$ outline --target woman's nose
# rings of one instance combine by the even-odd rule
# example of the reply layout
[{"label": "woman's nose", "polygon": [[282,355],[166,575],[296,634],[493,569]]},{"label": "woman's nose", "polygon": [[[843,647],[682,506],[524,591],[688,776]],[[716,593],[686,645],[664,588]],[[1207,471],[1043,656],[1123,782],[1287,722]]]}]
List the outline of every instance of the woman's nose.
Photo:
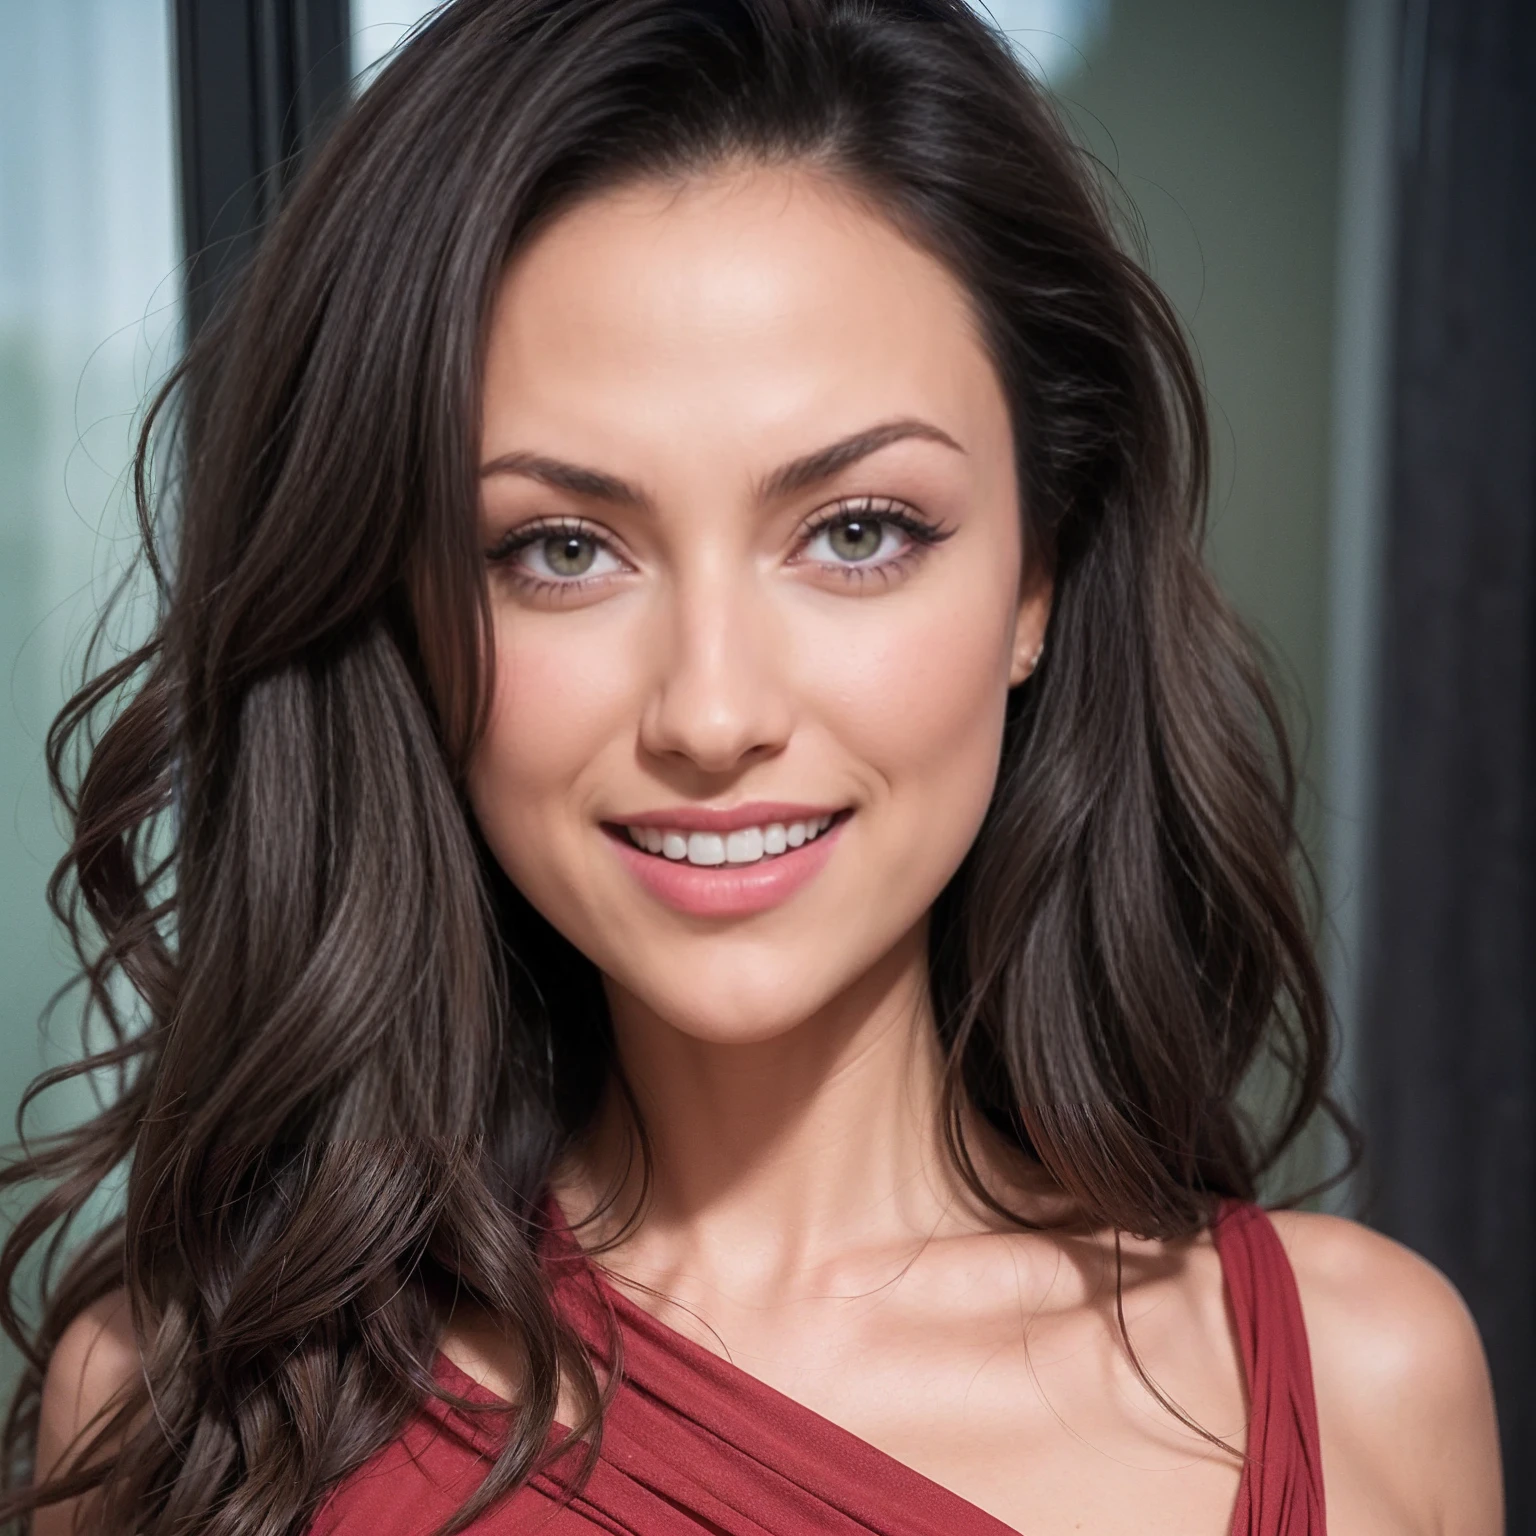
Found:
[{"label": "woman's nose", "polygon": [[751,575],[730,573],[713,562],[679,579],[672,587],[656,630],[665,637],[658,650],[651,688],[641,725],[641,746],[658,757],[685,760],[703,773],[719,775],[782,749],[789,737],[793,713],[784,674],[784,647],[774,642],[771,605]]}]

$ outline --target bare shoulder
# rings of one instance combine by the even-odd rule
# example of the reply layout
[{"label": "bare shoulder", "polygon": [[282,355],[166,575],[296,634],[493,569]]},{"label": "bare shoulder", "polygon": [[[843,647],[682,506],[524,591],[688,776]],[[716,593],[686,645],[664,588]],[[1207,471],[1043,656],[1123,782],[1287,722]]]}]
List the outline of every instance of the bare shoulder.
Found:
[{"label": "bare shoulder", "polygon": [[1435,1267],[1406,1247],[1358,1223],[1340,1217],[1279,1210],[1270,1215],[1289,1256],[1301,1293],[1311,1338],[1314,1324],[1319,1331],[1313,1344],[1343,1350],[1350,1376],[1372,1390],[1392,1386],[1453,1389],[1482,1370],[1482,1351],[1475,1326],[1459,1293]]},{"label": "bare shoulder", "polygon": [[[105,1411],[109,1411],[139,1374],[140,1361],[126,1292],[111,1292],[81,1312],[65,1329],[50,1358],[44,1382],[39,1417],[36,1467],[41,1478],[61,1470],[68,1463],[73,1442]],[[72,1529],[72,1505],[58,1504],[39,1509],[32,1525],[34,1536],[52,1536]]]},{"label": "bare shoulder", "polygon": [[1436,1268],[1404,1246],[1348,1219],[1300,1212],[1275,1212],[1271,1217],[1290,1258],[1300,1293],[1314,1375],[1330,1520],[1340,1528],[1360,1528],[1344,1515],[1356,1502],[1395,1509],[1402,1528],[1467,1536],[1497,1536],[1502,1529],[1502,1500],[1494,1405],[1486,1360],[1478,1331],[1460,1294]]}]

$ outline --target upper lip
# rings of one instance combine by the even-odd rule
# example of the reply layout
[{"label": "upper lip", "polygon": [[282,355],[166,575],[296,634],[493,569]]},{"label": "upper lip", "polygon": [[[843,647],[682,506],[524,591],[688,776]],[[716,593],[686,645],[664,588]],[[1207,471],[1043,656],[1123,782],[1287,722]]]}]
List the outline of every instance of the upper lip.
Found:
[{"label": "upper lip", "polygon": [[701,806],[679,806],[664,810],[613,817],[612,822],[617,826],[674,829],[681,831],[726,833],[751,827],[804,822],[839,813],[845,806],[816,806],[784,802],[752,802],[720,810]]}]

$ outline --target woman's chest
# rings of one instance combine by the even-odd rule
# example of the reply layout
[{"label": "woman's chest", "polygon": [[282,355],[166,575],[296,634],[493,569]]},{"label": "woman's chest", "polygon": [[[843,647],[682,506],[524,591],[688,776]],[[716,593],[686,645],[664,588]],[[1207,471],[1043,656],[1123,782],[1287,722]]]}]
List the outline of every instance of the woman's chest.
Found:
[{"label": "woman's chest", "polygon": [[[736,1306],[708,1294],[642,1314],[637,1363],[670,1378],[680,1408],[709,1422],[717,1413],[748,1454],[770,1461],[786,1442],[795,1449],[793,1476],[832,1487],[849,1459],[865,1462],[867,1476],[913,1477],[961,1514],[968,1506],[1030,1536],[1083,1531],[1227,1536],[1238,1492],[1247,1413],[1244,1377],[1215,1274],[1215,1305],[1188,1288],[1139,1286],[1125,1297],[1133,1357],[1121,1332],[1113,1287],[1059,1304],[972,1272],[929,1271],[883,1293],[811,1299],[783,1307]],[[754,1410],[767,1426],[763,1445],[752,1445]]]},{"label": "woman's chest", "polygon": [[[1161,1402],[1139,1374],[1116,1329],[1087,1324],[1068,1327],[986,1326],[969,1316],[958,1326],[928,1326],[918,1338],[894,1319],[851,1340],[834,1334],[791,1343],[781,1338],[769,1354],[734,1350],[733,1363],[805,1413],[808,1437],[821,1420],[1009,1527],[1038,1536],[1094,1531],[1103,1535],[1228,1536],[1238,1492],[1246,1421],[1246,1396],[1239,1366],[1191,1340],[1185,1360],[1174,1365],[1160,1346],[1144,1365],[1168,1402]],[[835,1459],[841,1446],[831,1437],[824,1448]],[[1201,1428],[1226,1444],[1226,1449],[1201,1436]]]}]

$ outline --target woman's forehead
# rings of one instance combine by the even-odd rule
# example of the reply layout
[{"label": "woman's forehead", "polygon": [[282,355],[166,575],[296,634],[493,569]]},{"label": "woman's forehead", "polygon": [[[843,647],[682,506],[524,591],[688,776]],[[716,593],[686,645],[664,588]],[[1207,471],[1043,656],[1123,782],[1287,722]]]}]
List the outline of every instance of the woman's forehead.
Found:
[{"label": "woman's forehead", "polygon": [[966,296],[949,272],[856,198],[817,174],[790,168],[765,168],[681,187],[645,183],[589,200],[546,227],[509,267],[493,314],[485,383],[485,458],[525,448],[528,432],[599,429],[655,444],[681,428],[710,437],[755,440],[783,429],[799,442],[896,416],[919,416],[960,437],[977,415],[1004,412],[999,384],[975,328]]}]

